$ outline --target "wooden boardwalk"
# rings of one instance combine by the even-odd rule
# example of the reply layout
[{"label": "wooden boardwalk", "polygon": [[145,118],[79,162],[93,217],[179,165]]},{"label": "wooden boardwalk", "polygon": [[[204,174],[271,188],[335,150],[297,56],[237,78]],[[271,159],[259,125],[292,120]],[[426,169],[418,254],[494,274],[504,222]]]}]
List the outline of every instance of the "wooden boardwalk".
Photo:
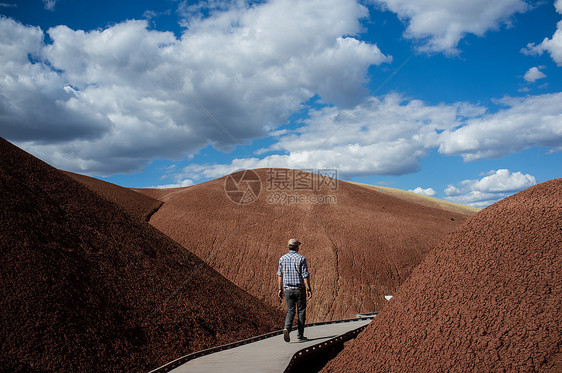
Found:
[{"label": "wooden boardwalk", "polygon": [[291,332],[291,342],[287,343],[283,339],[283,335],[278,333],[266,338],[192,359],[180,365],[176,362],[173,369],[162,367],[153,372],[171,371],[175,373],[190,372],[197,373],[218,372],[240,373],[257,372],[283,372],[295,361],[301,356],[316,352],[321,349],[330,347],[353,337],[370,322],[371,318],[347,320],[327,324],[306,326],[305,334],[310,340],[302,342],[296,341],[296,331]]}]

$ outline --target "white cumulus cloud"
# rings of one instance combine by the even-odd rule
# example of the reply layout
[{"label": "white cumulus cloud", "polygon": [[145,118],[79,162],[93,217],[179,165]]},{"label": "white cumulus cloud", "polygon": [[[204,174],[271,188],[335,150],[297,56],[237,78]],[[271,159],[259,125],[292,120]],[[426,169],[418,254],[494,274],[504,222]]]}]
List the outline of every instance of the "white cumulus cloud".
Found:
[{"label": "white cumulus cloud", "polygon": [[529,54],[537,54],[542,55],[545,51],[549,53],[558,66],[562,66],[562,20],[557,25],[557,29],[551,39],[545,38],[540,44],[536,45],[532,43],[527,46],[527,49],[523,50],[524,53]]},{"label": "white cumulus cloud", "polygon": [[385,8],[395,13],[408,23],[405,33],[406,38],[419,40],[421,44],[419,49],[428,52],[444,52],[448,54],[454,54],[458,53],[457,47],[461,39],[468,34],[483,36],[487,31],[497,29],[501,24],[510,24],[510,17],[519,12],[524,12],[529,8],[524,0],[480,0],[462,1],[440,0],[373,0]]},{"label": "white cumulus cloud", "polygon": [[457,128],[446,130],[440,134],[439,144],[439,152],[446,155],[461,155],[467,162],[483,158],[499,158],[509,154],[533,147],[550,147],[553,151],[562,150],[562,93],[540,95],[517,98],[508,97],[497,101],[506,107],[495,113],[489,113],[476,117],[467,119],[463,125]]},{"label": "white cumulus cloud", "polygon": [[45,9],[53,11],[58,0],[43,0],[43,2]]},{"label": "white cumulus cloud", "polygon": [[419,187],[414,188],[416,189],[408,190],[411,192],[422,195],[427,196],[433,196],[437,195],[437,192],[432,188],[426,188],[426,189]]},{"label": "white cumulus cloud", "polygon": [[179,188],[188,187],[194,185],[193,181],[189,179],[183,179],[177,181],[179,182],[171,184],[159,185],[150,187],[146,187],[149,188],[160,189]]},{"label": "white cumulus cloud", "polygon": [[374,174],[385,175],[397,175],[414,172],[419,168],[419,162],[429,150],[439,145],[439,131],[458,127],[465,115],[474,115],[481,113],[483,109],[462,103],[447,105],[428,105],[418,100],[408,100],[397,94],[390,94],[381,99],[371,97],[360,106],[349,109],[342,109],[331,107],[310,111],[308,119],[304,120],[302,127],[293,132],[283,132],[276,143],[269,148],[257,153],[264,155],[268,152],[278,153],[259,158],[255,157],[234,160],[229,164],[190,165],[184,171],[184,175],[199,175],[206,178],[221,176],[242,168],[282,167],[300,169],[338,169],[338,173],[343,177]]},{"label": "white cumulus cloud", "polygon": [[536,178],[529,174],[524,174],[520,172],[512,172],[506,169],[492,170],[480,179],[465,180],[455,185],[450,185],[445,189],[446,199],[453,202],[480,208],[486,207],[509,195],[530,187],[536,184]]},{"label": "white cumulus cloud", "polygon": [[542,66],[538,66],[540,67],[533,67],[531,68],[525,73],[524,78],[527,82],[535,82],[535,81],[546,77],[546,73],[545,75],[541,70]]},{"label": "white cumulus cloud", "polygon": [[[546,37],[541,43],[537,45],[534,43],[529,43],[526,48],[522,49],[522,52],[526,54],[536,54],[541,55],[545,52],[549,53],[558,66],[562,66],[562,20],[557,25],[557,29],[551,38]],[[562,0],[556,0],[554,5],[556,10],[559,14],[562,14]]]},{"label": "white cumulus cloud", "polygon": [[284,123],[292,114],[301,110],[302,104],[317,94],[325,101],[344,107],[353,106],[365,96],[368,67],[392,60],[375,46],[353,38],[361,30],[360,19],[368,16],[368,10],[352,0],[273,0],[266,3],[251,5],[236,1],[227,8],[211,10],[207,17],[194,17],[179,39],[172,33],[149,29],[147,20],[129,20],[101,30],[81,31],[61,25],[47,30],[49,39],[39,27],[25,26],[8,18],[0,18],[0,135],[8,139],[59,168],[99,175],[138,171],[157,158],[178,159],[209,145],[223,150],[267,134],[267,130]]},{"label": "white cumulus cloud", "polygon": [[429,105],[419,100],[407,99],[397,94],[390,94],[382,98],[370,97],[363,105],[350,109],[331,107],[310,111],[310,115],[296,131],[279,132],[277,142],[268,148],[259,150],[253,157],[236,159],[228,164],[192,164],[185,169],[180,177],[207,178],[222,176],[239,169],[278,167],[302,169],[338,169],[339,176],[346,177],[369,175],[399,175],[416,172],[420,166],[420,162],[432,148],[445,155],[461,155],[466,162],[486,158],[498,158],[533,147],[547,147],[553,152],[562,150],[562,93],[517,98],[505,98],[497,101],[505,106],[493,114],[483,107],[462,103]]}]

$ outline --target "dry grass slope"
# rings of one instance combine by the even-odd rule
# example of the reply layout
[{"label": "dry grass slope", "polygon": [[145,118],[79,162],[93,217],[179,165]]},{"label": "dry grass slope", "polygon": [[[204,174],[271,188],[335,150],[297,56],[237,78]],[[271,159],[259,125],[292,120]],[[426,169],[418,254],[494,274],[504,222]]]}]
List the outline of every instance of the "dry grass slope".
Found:
[{"label": "dry grass slope", "polygon": [[361,183],[352,183],[360,186],[387,194],[406,200],[426,206],[438,208],[449,211],[467,215],[472,215],[480,211],[481,209],[451,202],[432,197],[420,195],[415,193],[398,189],[386,187],[372,185]]}]

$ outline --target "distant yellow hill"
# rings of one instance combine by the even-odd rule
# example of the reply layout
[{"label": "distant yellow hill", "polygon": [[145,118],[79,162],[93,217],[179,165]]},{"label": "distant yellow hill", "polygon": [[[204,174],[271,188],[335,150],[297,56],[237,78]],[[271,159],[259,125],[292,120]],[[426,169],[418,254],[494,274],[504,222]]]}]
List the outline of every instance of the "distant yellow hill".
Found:
[{"label": "distant yellow hill", "polygon": [[437,208],[465,215],[472,215],[481,210],[478,208],[464,205],[432,197],[422,195],[415,193],[394,188],[378,186],[368,184],[353,182],[350,183],[383,193],[411,202],[420,204],[424,206]]}]

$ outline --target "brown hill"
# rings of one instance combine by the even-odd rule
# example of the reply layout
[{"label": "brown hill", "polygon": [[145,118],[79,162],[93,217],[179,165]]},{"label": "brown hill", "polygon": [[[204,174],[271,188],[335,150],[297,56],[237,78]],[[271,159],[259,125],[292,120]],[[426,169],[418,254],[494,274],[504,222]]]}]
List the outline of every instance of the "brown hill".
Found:
[{"label": "brown hill", "polygon": [[[462,213],[427,206],[349,183],[325,178],[302,171],[278,169],[261,169],[253,171],[241,172],[187,188],[168,190],[141,190],[141,192],[164,201],[163,206],[150,218],[150,223],[203,259],[227,278],[253,295],[276,307],[283,308],[276,295],[276,271],[279,258],[286,250],[288,238],[297,237],[303,244],[300,250],[307,258],[311,273],[315,296],[309,304],[308,321],[320,321],[353,317],[359,312],[368,312],[382,309],[385,295],[392,294],[431,248],[435,246],[441,238],[474,212],[468,209]],[[261,185],[259,196],[253,203],[234,203],[231,198],[240,202],[247,198],[251,201]],[[236,195],[236,188],[242,191]]]},{"label": "brown hill", "polygon": [[547,371],[562,372],[562,178],[537,185],[486,208],[459,227],[438,246],[411,275],[388,305],[350,347],[345,348],[322,372],[453,371]]},{"label": "brown hill", "polygon": [[94,178],[66,171],[62,171],[66,174],[106,199],[111,201],[122,207],[130,214],[144,221],[148,221],[151,215],[161,206],[162,202],[156,199],[137,192],[129,188],[126,188],[110,183]]},{"label": "brown hill", "polygon": [[148,224],[137,219],[64,174],[24,152],[0,138],[0,194],[2,198],[0,236],[0,371],[146,371],[187,353],[262,333],[278,328],[283,316],[278,310],[263,304],[221,276],[195,256]]}]

